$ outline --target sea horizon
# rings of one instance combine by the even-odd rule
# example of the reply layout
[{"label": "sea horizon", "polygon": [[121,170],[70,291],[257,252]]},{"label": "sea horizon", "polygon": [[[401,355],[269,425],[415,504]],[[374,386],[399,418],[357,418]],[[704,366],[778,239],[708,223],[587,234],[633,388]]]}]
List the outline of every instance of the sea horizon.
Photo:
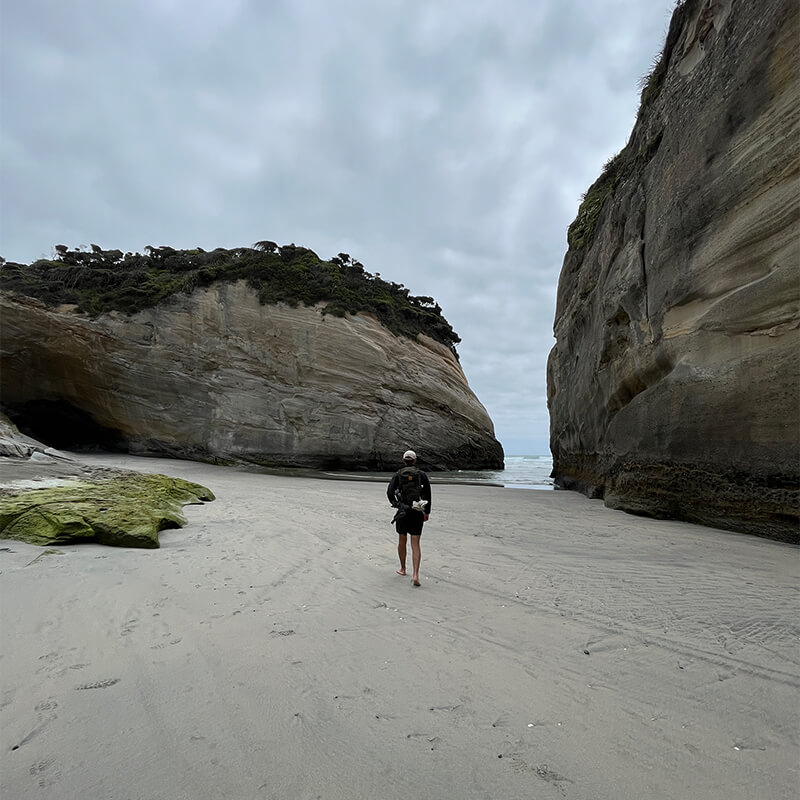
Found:
[{"label": "sea horizon", "polygon": [[552,454],[525,454],[517,455],[504,455],[505,468],[501,470],[457,470],[428,473],[432,482],[460,482],[503,486],[507,488],[550,490],[554,488],[554,483],[550,475],[552,471]]},{"label": "sea horizon", "polygon": [[[547,454],[504,455],[504,469],[426,471],[432,484],[458,483],[463,484],[486,485],[507,488],[542,490],[551,490],[555,488],[550,474],[552,470],[552,456]],[[364,471],[337,470],[317,472],[311,471],[305,472],[308,477],[319,476],[332,479],[345,480],[387,481],[394,471]],[[263,470],[270,472],[274,470]]]}]

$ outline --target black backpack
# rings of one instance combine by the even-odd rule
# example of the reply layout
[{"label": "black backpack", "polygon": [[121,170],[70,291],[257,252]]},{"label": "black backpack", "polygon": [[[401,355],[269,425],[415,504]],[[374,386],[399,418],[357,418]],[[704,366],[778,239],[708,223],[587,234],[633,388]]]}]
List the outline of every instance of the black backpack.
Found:
[{"label": "black backpack", "polygon": [[413,502],[422,499],[421,488],[421,474],[419,468],[415,466],[408,466],[398,470],[398,490],[399,498],[404,505],[411,506]]}]

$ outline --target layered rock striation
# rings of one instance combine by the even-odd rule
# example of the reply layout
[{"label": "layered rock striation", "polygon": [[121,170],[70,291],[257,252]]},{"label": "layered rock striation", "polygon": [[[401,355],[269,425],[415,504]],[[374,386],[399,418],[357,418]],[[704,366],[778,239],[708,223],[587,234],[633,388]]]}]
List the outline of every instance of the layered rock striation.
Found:
[{"label": "layered rock striation", "polygon": [[51,308],[32,298],[6,293],[0,296],[0,332],[2,339],[0,397],[10,416],[53,446],[70,447],[69,434],[128,451],[223,462],[251,462],[267,466],[363,469],[393,469],[405,448],[414,447],[430,469],[502,467],[503,454],[486,411],[471,390],[452,349],[424,335],[395,336],[371,314],[325,315],[318,307],[261,304],[257,292],[243,280],[212,285],[189,294],[177,294],[163,304],[128,315],[113,311],[93,319],[68,308]]},{"label": "layered rock striation", "polygon": [[660,517],[670,517],[797,542],[800,470],[800,105],[798,4],[792,0],[766,0],[760,3],[688,0],[675,10],[661,60],[643,89],[641,110],[626,148],[611,161],[588,192],[568,235],[569,245],[560,277],[554,329],[556,341],[548,362],[548,398],[555,483],[603,498],[610,507]]}]

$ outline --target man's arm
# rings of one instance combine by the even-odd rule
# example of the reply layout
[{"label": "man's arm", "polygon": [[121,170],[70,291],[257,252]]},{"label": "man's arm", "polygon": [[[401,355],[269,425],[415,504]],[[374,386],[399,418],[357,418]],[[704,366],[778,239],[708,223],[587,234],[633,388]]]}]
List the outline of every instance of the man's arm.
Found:
[{"label": "man's arm", "polygon": [[387,496],[390,503],[393,507],[397,507],[397,501],[395,496],[398,486],[398,477],[396,473],[392,478],[387,488]]},{"label": "man's arm", "polygon": [[423,472],[421,475],[421,491],[422,497],[426,502],[425,514],[430,514],[432,506],[431,497],[431,486],[427,475]]}]

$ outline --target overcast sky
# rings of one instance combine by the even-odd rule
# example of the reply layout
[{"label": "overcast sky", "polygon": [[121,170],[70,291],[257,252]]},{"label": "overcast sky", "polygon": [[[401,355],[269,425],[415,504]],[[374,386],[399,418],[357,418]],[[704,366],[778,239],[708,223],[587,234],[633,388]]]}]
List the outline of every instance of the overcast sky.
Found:
[{"label": "overcast sky", "polygon": [[492,418],[506,454],[547,453],[546,358],[551,347],[556,287],[566,247],[566,229],[576,215],[581,195],[626,142],[637,114],[640,78],[650,70],[663,44],[675,0],[76,0],[0,0],[1,107],[0,112],[0,256],[25,263],[50,254],[55,243],[140,251],[146,246],[230,248],[266,239],[308,247],[326,259],[344,250],[371,271],[435,299],[463,341],[458,349],[468,381]]}]

